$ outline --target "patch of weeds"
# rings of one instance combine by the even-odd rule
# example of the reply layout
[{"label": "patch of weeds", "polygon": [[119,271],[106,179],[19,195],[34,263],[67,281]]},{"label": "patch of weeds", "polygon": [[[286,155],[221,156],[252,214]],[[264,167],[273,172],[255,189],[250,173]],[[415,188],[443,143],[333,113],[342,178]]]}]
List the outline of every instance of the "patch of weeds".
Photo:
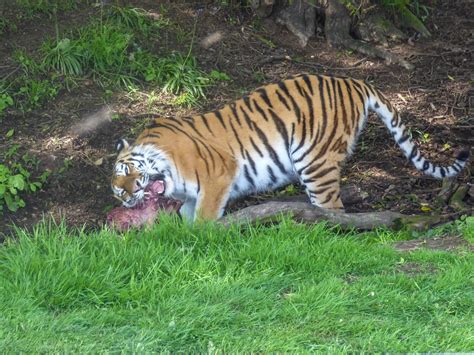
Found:
[{"label": "patch of weeds", "polygon": [[474,244],[474,216],[465,216],[460,220],[458,220],[453,223],[453,230],[454,228],[458,231],[461,232],[461,233],[466,240],[473,244]]},{"label": "patch of weeds", "polygon": [[16,24],[7,18],[5,17],[0,17],[0,34],[7,32],[13,32],[17,30]]},{"label": "patch of weeds", "polygon": [[[25,202],[23,199],[24,194],[30,194],[35,192],[43,186],[50,173],[46,171],[38,175],[32,172],[38,172],[39,160],[25,152],[22,156],[19,152],[20,144],[9,144],[6,150],[0,158],[2,162],[0,165],[0,213],[3,213],[5,207],[12,212],[16,212],[20,208],[25,207]],[[6,135],[6,139],[10,139],[14,134],[14,130],[9,130]]]},{"label": "patch of weeds", "polygon": [[56,42],[50,41],[44,42],[41,48],[41,50],[44,55],[41,66],[47,70],[52,70],[64,75],[81,75],[83,72],[83,60],[81,50],[81,48],[76,41],[72,41],[68,38],[64,38]]},{"label": "patch of weeds", "polygon": [[113,6],[111,10],[110,17],[111,21],[115,22],[120,27],[125,28],[149,38],[151,34],[160,36],[158,31],[171,25],[169,19],[159,14],[151,13],[139,8],[125,7]]},{"label": "patch of weeds", "polygon": [[14,102],[12,97],[8,94],[4,92],[2,94],[0,90],[0,121],[2,116],[2,115],[6,108],[10,107],[8,106],[13,106]]},{"label": "patch of weeds", "polygon": [[256,71],[253,73],[253,77],[255,81],[259,83],[263,83],[266,79],[266,78],[265,74],[261,71]]},{"label": "patch of weeds", "polygon": [[13,105],[24,112],[40,107],[46,102],[54,98],[60,90],[61,86],[57,80],[57,76],[47,76],[39,63],[22,51],[16,51],[13,56],[21,70],[22,74],[11,80],[8,84],[8,86],[4,85],[0,97],[4,98],[4,104]]},{"label": "patch of weeds", "polygon": [[61,87],[52,80],[47,79],[43,80],[39,79],[30,79],[25,81],[19,89],[19,91],[15,94],[15,98],[17,98],[18,105],[21,110],[25,112],[30,111],[33,109],[42,107],[44,103],[56,97],[60,88]]},{"label": "patch of weeds", "polygon": [[67,33],[61,37],[57,30],[55,39],[44,42],[39,53],[41,59],[37,60],[20,51],[16,52],[14,56],[22,73],[9,85],[8,90],[0,90],[0,109],[1,113],[13,100],[17,108],[23,111],[41,107],[47,101],[55,97],[63,85],[69,89],[69,84],[75,84],[78,78],[90,77],[106,90],[121,88],[130,91],[148,83],[159,86],[163,92],[175,95],[175,104],[190,106],[198,104],[199,100],[205,98],[205,89],[214,82],[231,80],[228,75],[215,70],[208,74],[199,69],[196,58],[191,54],[192,42],[187,55],[172,53],[159,56],[147,50],[148,41],[143,38],[152,35],[154,39],[159,36],[159,30],[170,25],[169,21],[161,15],[150,13],[144,10],[135,8],[112,6],[89,24],[75,31]]},{"label": "patch of weeds", "polygon": [[79,1],[75,0],[16,0],[16,4],[20,11],[28,18],[30,18],[39,13],[44,14],[51,15],[60,11],[69,11],[77,8],[78,3],[87,3],[90,1],[84,0]]},{"label": "patch of weeds", "polygon": [[262,42],[262,43],[266,45],[270,48],[273,49],[277,47],[275,43],[274,43],[270,40],[260,35],[256,34],[255,33],[256,38]]},{"label": "patch of weeds", "polygon": [[216,81],[230,81],[231,79],[226,73],[215,70],[212,70],[209,76],[210,79]]}]

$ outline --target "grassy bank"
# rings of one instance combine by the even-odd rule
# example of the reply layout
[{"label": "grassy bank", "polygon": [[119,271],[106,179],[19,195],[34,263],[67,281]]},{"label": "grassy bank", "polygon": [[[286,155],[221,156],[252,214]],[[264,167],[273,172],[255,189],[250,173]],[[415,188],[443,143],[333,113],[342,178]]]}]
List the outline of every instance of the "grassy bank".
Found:
[{"label": "grassy bank", "polygon": [[[0,348],[2,352],[123,351],[311,351],[466,351],[474,349],[474,283],[474,255],[463,249],[455,253],[428,251],[399,253],[390,246],[391,242],[408,236],[381,231],[368,234],[344,234],[323,225],[307,227],[284,221],[279,226],[224,230],[214,225],[187,226],[166,219],[152,230],[131,233],[121,238],[106,230],[88,233],[69,230],[63,226],[40,226],[32,233],[18,231],[18,239],[0,246]],[[464,234],[473,233],[463,226]]]}]

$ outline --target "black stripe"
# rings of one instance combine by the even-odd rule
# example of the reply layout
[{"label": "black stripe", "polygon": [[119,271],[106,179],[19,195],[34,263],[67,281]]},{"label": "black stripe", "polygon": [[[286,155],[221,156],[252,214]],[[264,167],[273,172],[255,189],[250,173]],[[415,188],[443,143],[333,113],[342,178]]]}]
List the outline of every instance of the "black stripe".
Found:
[{"label": "black stripe", "polygon": [[170,130],[174,133],[177,133],[177,130],[179,130],[179,128],[175,126],[168,124],[169,125],[161,124],[156,123],[149,129],[154,128],[161,128]]},{"label": "black stripe", "polygon": [[256,91],[269,107],[271,108],[273,107],[268,97],[267,92],[265,88],[261,88],[257,90]]},{"label": "black stripe", "polygon": [[149,133],[145,134],[143,137],[142,135],[142,139],[150,137],[155,138],[161,138],[161,135],[156,133]]},{"label": "black stripe", "polygon": [[179,126],[183,126],[181,121],[182,120],[175,117],[166,117],[165,119],[173,122],[179,125]]},{"label": "black stripe", "polygon": [[326,181],[318,184],[318,187],[321,187],[333,184],[333,183],[338,182],[338,179],[330,179]]},{"label": "black stripe", "polygon": [[226,129],[227,129],[226,125],[223,119],[222,115],[220,111],[214,111],[213,114],[215,114],[219,121],[225,130]]},{"label": "black stripe", "polygon": [[244,165],[244,175],[247,181],[254,187],[255,187],[255,183],[253,179],[250,175],[248,170],[247,165]]},{"label": "black stripe", "polygon": [[278,182],[277,181],[277,178],[274,173],[272,168],[269,166],[267,166],[267,170],[270,176],[271,181],[274,183]]},{"label": "black stripe", "polygon": [[[326,163],[327,159],[325,159],[320,163],[312,166],[306,171],[304,171],[304,173],[305,175],[309,175],[317,171],[318,170]],[[298,170],[298,175],[301,175],[305,169],[306,167]]]},{"label": "black stripe", "polygon": [[229,122],[235,137],[237,142],[238,142],[240,150],[241,156],[244,157],[244,147],[241,140],[240,139],[238,134],[232,122],[232,120],[229,121]]},{"label": "black stripe", "polygon": [[430,165],[431,164],[427,161],[426,160],[423,164],[422,172],[423,171],[425,171],[429,169]]},{"label": "black stripe", "polygon": [[411,162],[415,156],[416,157],[418,150],[418,148],[414,145],[411,152],[409,158]]},{"label": "black stripe", "polygon": [[307,86],[309,90],[311,95],[314,95],[314,93],[310,78],[309,79],[308,75],[304,74],[300,77],[303,79]]},{"label": "black stripe", "polygon": [[446,172],[444,168],[442,167],[440,167],[440,172],[442,177],[444,178],[446,176]]},{"label": "black stripe", "polygon": [[344,96],[342,91],[341,84],[339,80],[337,80],[337,86],[340,102],[340,103],[342,110],[342,121],[344,126],[344,130],[347,134],[347,128],[346,128],[348,125],[347,118],[347,114],[344,100]]},{"label": "black stripe", "polygon": [[325,204],[325,203],[329,202],[335,193],[335,191],[330,191],[332,192],[329,192],[325,200],[320,202],[321,204]]},{"label": "black stripe", "polygon": [[270,110],[270,113],[273,120],[278,131],[284,140],[286,150],[290,149],[289,148],[289,139],[287,130],[285,125],[281,118],[272,110]]},{"label": "black stripe", "polygon": [[265,112],[255,100],[253,100],[253,102],[255,106],[255,107],[260,114],[261,114],[265,121],[268,121],[269,120]]},{"label": "black stripe", "polygon": [[309,110],[309,114],[310,138],[314,137],[313,136],[314,130],[314,119],[315,121],[314,113],[313,102],[311,98],[307,92],[302,88],[300,86],[298,82],[295,82],[295,83],[301,94],[305,99]]},{"label": "black stripe", "polygon": [[271,146],[268,141],[268,139],[266,136],[258,126],[255,126],[257,133],[257,134],[267,150],[268,150],[270,157],[274,162],[280,170],[282,173],[286,174],[287,172],[285,168],[279,159],[279,158],[275,151]]},{"label": "black stripe", "polygon": [[397,142],[398,145],[401,145],[402,144],[409,139],[409,135],[405,135],[401,137]]},{"label": "black stripe", "polygon": [[199,115],[199,116],[202,120],[208,131],[214,136],[215,136],[214,133],[211,129],[209,125],[206,117],[204,116],[206,115]]},{"label": "black stripe", "polygon": [[[314,181],[326,175],[332,171],[337,169],[337,167],[333,166],[331,166],[327,168],[322,170],[316,174],[310,177],[310,179]],[[319,183],[318,186],[320,186]]]},{"label": "black stripe", "polygon": [[263,154],[254,141],[252,137],[250,137],[250,141],[253,147],[261,157],[265,156]]},{"label": "black stripe", "polygon": [[244,118],[247,124],[251,131],[254,131],[253,125],[254,127],[254,123],[251,119],[247,113],[244,109],[242,105],[240,108],[240,109],[244,116]]},{"label": "black stripe", "polygon": [[302,88],[298,81],[296,80],[295,79],[294,83],[300,96],[305,96],[305,93],[304,93]]},{"label": "black stripe", "polygon": [[285,83],[286,82],[281,82],[279,83],[278,84],[279,88],[281,89],[290,100],[295,111],[297,118],[298,123],[300,123],[301,119],[301,110],[297,103],[296,102],[293,97],[290,93]]},{"label": "black stripe", "polygon": [[197,193],[199,193],[201,188],[199,176],[197,170],[195,170],[195,174],[197,183]]},{"label": "black stripe", "polygon": [[251,167],[254,174],[255,175],[257,176],[257,173],[255,161],[253,160],[251,156],[247,150],[245,150],[246,158],[249,162]]},{"label": "black stripe", "polygon": [[194,120],[186,119],[182,120],[189,125],[200,137],[205,138],[197,129],[194,123]]},{"label": "black stripe", "polygon": [[323,193],[332,188],[332,186],[326,186],[326,187],[316,190],[308,190],[308,192],[314,195],[318,195]]},{"label": "black stripe", "polygon": [[293,146],[294,140],[295,130],[296,126],[294,122],[291,124],[291,128],[290,143],[290,147]]},{"label": "black stripe", "polygon": [[252,109],[250,99],[248,95],[245,95],[243,98],[243,100],[246,106],[250,111],[252,114],[253,112],[253,107]]},{"label": "black stripe", "polygon": [[343,79],[346,85],[346,91],[347,89],[350,104],[350,108],[351,112],[350,122],[352,123],[352,127],[355,127],[356,119],[354,108],[355,107],[352,89],[350,81],[347,79]]},{"label": "black stripe", "polygon": [[[322,115],[322,124],[320,132],[321,136],[318,135],[317,140],[319,141],[324,135],[326,130],[327,124],[327,114],[325,101],[323,85],[323,80],[321,77],[319,85],[319,93],[321,105]],[[335,89],[333,81],[335,80],[331,76],[331,81],[333,85],[333,93],[335,97]],[[337,108],[335,105],[336,113],[334,117],[337,117]]]},{"label": "black stripe", "polygon": [[291,154],[293,155],[294,154],[300,149],[303,147],[306,139],[306,119],[304,114],[303,113],[302,134],[301,132],[302,139],[295,150],[293,150]]},{"label": "black stripe", "polygon": [[284,105],[287,109],[288,110],[290,110],[290,108],[285,98],[281,95],[279,91],[277,89],[276,93],[278,98]]},{"label": "black stripe", "polygon": [[329,106],[332,111],[333,109],[332,95],[331,90],[329,85],[329,81],[325,78],[320,78],[320,80],[324,80],[325,86],[326,88],[326,92],[328,96]]},{"label": "black stripe", "polygon": [[232,113],[237,121],[237,123],[238,123],[241,128],[242,126],[242,124],[238,115],[238,113],[236,109],[236,105],[237,104],[233,103],[231,104],[230,105],[230,106]]}]

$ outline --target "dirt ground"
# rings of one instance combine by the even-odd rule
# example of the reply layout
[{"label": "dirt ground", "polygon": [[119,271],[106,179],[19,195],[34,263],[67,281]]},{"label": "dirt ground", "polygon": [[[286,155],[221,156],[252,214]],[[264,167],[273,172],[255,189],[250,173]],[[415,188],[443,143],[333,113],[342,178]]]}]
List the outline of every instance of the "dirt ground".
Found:
[{"label": "dirt ground", "polygon": [[[148,0],[127,2],[158,13],[163,2],[168,9],[168,17],[189,33],[196,27],[193,51],[201,67],[208,72],[214,68],[229,75],[232,81],[221,83],[209,90],[202,108],[183,109],[161,101],[153,102],[144,98],[149,89],[141,96],[118,92],[108,95],[91,80],[83,80],[70,92],[64,90],[43,109],[23,114],[10,110],[0,123],[0,142],[11,128],[15,129],[14,142],[22,144],[22,149],[41,159],[40,167],[52,171],[44,190],[25,197],[26,207],[13,214],[7,213],[0,217],[0,234],[9,232],[11,223],[21,226],[31,226],[45,215],[56,217],[63,216],[69,224],[93,227],[103,224],[107,211],[117,203],[111,195],[109,180],[114,160],[114,145],[119,137],[135,138],[150,115],[188,115],[216,108],[267,82],[272,82],[300,72],[345,75],[367,80],[381,89],[401,113],[423,152],[435,162],[449,163],[460,147],[472,147],[474,139],[474,21],[468,10],[470,1],[441,1],[432,8],[427,26],[434,36],[428,39],[415,39],[409,43],[392,44],[390,50],[405,57],[417,67],[412,73],[402,68],[356,54],[328,47],[322,35],[314,37],[305,49],[299,49],[292,35],[271,21],[258,21],[249,14],[232,11],[227,8],[213,5],[180,4]],[[372,116],[359,141],[355,154],[346,165],[343,182],[358,185],[367,194],[364,202],[348,208],[351,212],[388,209],[405,213],[432,213],[421,207],[432,206],[442,182],[423,176],[408,163],[381,122]],[[46,35],[54,35],[54,24],[46,15],[18,23],[18,31],[1,35],[0,48],[0,76],[4,77],[12,67],[11,55],[15,49],[22,48],[33,54]],[[87,22],[94,11],[90,6],[59,15],[59,27],[63,30]],[[174,36],[164,36],[156,39],[155,47],[186,51],[182,43],[174,42]],[[458,179],[472,184],[473,159]],[[208,36],[217,32],[222,39],[209,46]],[[237,208],[241,205],[256,202],[258,198],[250,198],[230,207]],[[465,203],[472,208],[474,204],[473,187]],[[285,60],[285,55],[298,61]]]}]

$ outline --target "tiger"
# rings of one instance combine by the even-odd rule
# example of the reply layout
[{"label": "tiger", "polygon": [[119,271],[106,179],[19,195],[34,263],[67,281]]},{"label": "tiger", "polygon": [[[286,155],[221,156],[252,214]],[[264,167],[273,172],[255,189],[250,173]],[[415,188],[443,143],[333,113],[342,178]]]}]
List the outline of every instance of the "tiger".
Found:
[{"label": "tiger", "polygon": [[292,183],[301,183],[312,205],[325,209],[345,211],[340,195],[341,169],[344,163],[353,152],[358,138],[366,123],[369,112],[375,112],[387,128],[405,156],[420,171],[437,179],[454,177],[464,168],[469,156],[469,149],[462,149],[451,166],[435,165],[426,159],[410,138],[410,134],[397,111],[383,94],[371,84],[352,78],[323,75],[301,74],[294,77],[261,87],[237,100],[215,111],[188,117],[164,117],[155,119],[138,137],[132,145],[124,139],[119,140],[116,147],[118,154],[112,178],[112,189],[115,196],[127,207],[132,207],[144,199],[146,186],[152,181],[162,181],[162,193],[166,197],[180,200],[184,203],[178,212],[183,218],[193,221],[197,219],[216,220],[223,216],[225,208],[230,200],[265,191],[272,191]]}]

